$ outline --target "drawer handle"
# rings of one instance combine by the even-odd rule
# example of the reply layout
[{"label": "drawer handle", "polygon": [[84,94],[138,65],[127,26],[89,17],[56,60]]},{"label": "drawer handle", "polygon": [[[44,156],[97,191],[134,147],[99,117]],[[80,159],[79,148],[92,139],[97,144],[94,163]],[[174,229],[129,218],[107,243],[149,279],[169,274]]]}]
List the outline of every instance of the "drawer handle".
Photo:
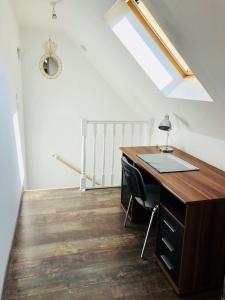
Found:
[{"label": "drawer handle", "polygon": [[162,260],[166,266],[169,270],[170,272],[173,268],[173,266],[169,261],[165,255],[162,255],[160,256]]},{"label": "drawer handle", "polygon": [[174,234],[175,232],[176,231],[172,225],[170,225],[170,223],[164,219],[163,222]]},{"label": "drawer handle", "polygon": [[171,252],[175,251],[174,250],[173,246],[168,242],[166,238],[164,238],[163,236],[162,241],[166,246],[169,250]]}]

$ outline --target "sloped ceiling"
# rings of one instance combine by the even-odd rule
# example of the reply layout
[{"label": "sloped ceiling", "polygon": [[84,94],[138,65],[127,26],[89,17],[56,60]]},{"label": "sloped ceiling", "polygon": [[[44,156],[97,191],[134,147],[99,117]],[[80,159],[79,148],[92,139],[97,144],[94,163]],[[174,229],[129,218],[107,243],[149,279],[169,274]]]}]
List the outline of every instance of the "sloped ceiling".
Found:
[{"label": "sloped ceiling", "polygon": [[169,112],[179,121],[180,125],[189,130],[220,139],[225,140],[225,38],[224,32],[225,28],[225,0],[190,0],[186,1],[176,0],[144,0],[147,4],[163,28],[211,96],[214,100],[214,103],[199,102],[175,99],[166,99],[157,89],[131,56],[114,35],[104,20],[104,15],[116,0],[97,0],[93,1],[73,0],[64,0],[58,5],[57,9],[59,20],[53,23],[50,18],[51,12],[48,0],[12,0],[16,12],[22,26],[28,26],[40,28],[47,30],[51,27],[57,30],[62,30],[77,44],[86,46],[87,50],[84,54],[93,66],[110,85],[113,90],[126,102],[129,107],[136,111],[140,118],[149,118]]},{"label": "sloped ceiling", "polygon": [[[53,29],[58,30],[62,30],[62,26],[60,22],[61,21],[52,22],[51,15],[52,11],[52,7],[50,4],[51,0],[19,0],[21,1],[15,0],[10,0],[17,16],[21,27],[34,27],[40,29],[50,30]],[[58,1],[57,8],[61,9],[61,0],[55,0]]]}]

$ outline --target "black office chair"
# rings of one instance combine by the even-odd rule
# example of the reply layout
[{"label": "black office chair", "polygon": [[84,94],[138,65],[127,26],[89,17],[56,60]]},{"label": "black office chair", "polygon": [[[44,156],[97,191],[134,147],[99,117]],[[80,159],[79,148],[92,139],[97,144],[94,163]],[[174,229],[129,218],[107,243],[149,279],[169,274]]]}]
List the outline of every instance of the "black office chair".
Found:
[{"label": "black office chair", "polygon": [[130,208],[135,199],[139,204],[143,206],[144,209],[151,211],[151,215],[147,231],[145,238],[144,243],[141,254],[141,258],[143,258],[146,245],[150,231],[153,219],[158,209],[159,197],[159,185],[153,184],[145,185],[143,178],[139,170],[128,162],[124,155],[121,160],[122,165],[123,175],[126,181],[131,195],[128,206],[124,223],[124,227],[126,227],[127,220]]}]

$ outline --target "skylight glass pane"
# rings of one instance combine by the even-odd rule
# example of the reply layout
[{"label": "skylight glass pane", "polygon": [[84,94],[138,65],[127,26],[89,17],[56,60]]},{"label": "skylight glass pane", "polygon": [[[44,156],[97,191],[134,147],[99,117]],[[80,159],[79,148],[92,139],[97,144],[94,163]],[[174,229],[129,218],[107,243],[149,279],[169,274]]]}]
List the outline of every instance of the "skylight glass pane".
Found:
[{"label": "skylight glass pane", "polygon": [[149,23],[151,27],[158,36],[162,42],[173,56],[177,62],[181,67],[187,75],[193,75],[192,71],[179,53],[173,45],[166,35],[153,16],[148,9],[141,0],[139,4],[138,3],[138,8],[146,19],[148,23]]},{"label": "skylight glass pane", "polygon": [[161,91],[165,87],[172,82],[173,78],[164,67],[158,59],[157,57],[152,51],[132,25],[126,17],[124,17],[115,25],[114,25],[112,29],[117,36],[142,68]]}]

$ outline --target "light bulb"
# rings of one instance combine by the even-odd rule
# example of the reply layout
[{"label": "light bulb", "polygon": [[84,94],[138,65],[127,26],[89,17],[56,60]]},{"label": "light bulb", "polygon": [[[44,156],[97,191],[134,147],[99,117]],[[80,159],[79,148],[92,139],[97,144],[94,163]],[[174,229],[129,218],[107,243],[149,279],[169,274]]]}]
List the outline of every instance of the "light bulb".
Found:
[{"label": "light bulb", "polygon": [[57,19],[57,17],[56,13],[53,13],[52,15],[52,19],[55,20]]},{"label": "light bulb", "polygon": [[53,1],[49,3],[52,5],[52,19],[55,20],[58,18],[56,12],[56,10],[55,10],[57,2]]}]

